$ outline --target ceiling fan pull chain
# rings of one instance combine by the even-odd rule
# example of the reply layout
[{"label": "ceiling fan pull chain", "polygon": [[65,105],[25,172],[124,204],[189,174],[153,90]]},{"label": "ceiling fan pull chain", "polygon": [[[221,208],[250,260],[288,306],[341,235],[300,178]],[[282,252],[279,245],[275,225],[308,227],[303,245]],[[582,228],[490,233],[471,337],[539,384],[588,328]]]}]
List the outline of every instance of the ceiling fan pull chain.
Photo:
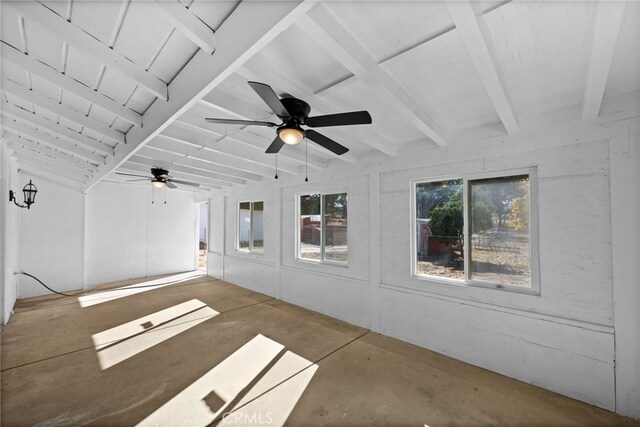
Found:
[{"label": "ceiling fan pull chain", "polygon": [[307,161],[308,153],[308,140],[305,136],[305,182],[308,182],[308,159]]},{"label": "ceiling fan pull chain", "polygon": [[277,152],[275,155],[275,179],[278,179],[277,168]]},{"label": "ceiling fan pull chain", "polygon": [[152,197],[152,204],[154,204],[154,193],[155,195],[154,187],[152,187],[151,189],[152,195],[151,193]]},{"label": "ceiling fan pull chain", "polygon": [[166,199],[167,187],[165,185],[164,190],[164,204],[168,203],[166,201]]}]

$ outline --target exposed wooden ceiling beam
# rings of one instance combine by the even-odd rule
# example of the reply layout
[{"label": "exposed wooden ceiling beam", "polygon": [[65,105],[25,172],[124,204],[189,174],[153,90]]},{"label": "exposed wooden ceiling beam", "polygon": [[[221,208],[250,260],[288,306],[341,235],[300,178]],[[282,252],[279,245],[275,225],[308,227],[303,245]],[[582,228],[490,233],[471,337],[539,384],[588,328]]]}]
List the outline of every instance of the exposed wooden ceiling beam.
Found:
[{"label": "exposed wooden ceiling beam", "polygon": [[169,100],[165,103],[153,103],[145,113],[145,127],[133,127],[127,134],[127,144],[116,147],[114,162],[100,171],[95,177],[88,182],[84,192],[88,191],[104,177],[121,165],[140,148],[159,134],[207,93],[217,86],[236,70],[293,23],[314,4],[310,1],[306,0],[301,2],[292,1],[282,2],[241,2],[216,32],[217,46],[216,55],[210,55],[200,49],[169,85]]},{"label": "exposed wooden ceiling beam", "polygon": [[21,15],[35,21],[47,29],[61,36],[64,41],[99,60],[108,67],[133,80],[142,88],[162,100],[167,100],[167,84],[147,71],[141,66],[131,61],[97,39],[45,6],[32,0],[13,2],[8,3]]},{"label": "exposed wooden ceiling beam", "polygon": [[513,108],[504,84],[504,79],[495,52],[495,48],[481,11],[476,9],[469,0],[447,1],[446,4],[467,51],[470,56],[490,98],[504,126],[508,133],[514,133],[519,131],[519,125]]},{"label": "exposed wooden ceiling beam", "polygon": [[625,10],[626,2],[622,1],[609,2],[599,1],[597,5],[597,9],[594,36],[587,81],[584,95],[582,117],[586,120],[598,117],[612,61]]},{"label": "exposed wooden ceiling beam", "polygon": [[274,172],[273,167],[260,162],[256,162],[242,158],[233,157],[222,151],[216,151],[215,149],[205,148],[198,144],[193,144],[193,141],[186,141],[179,139],[170,138],[163,135],[158,135],[153,141],[145,146],[152,148],[191,157],[208,162],[217,167],[222,166],[228,167],[233,169],[263,176],[273,176]]},{"label": "exposed wooden ceiling beam", "polygon": [[[30,178],[37,177],[76,191],[81,191],[83,185],[83,181],[73,179],[64,177],[45,171],[40,168],[37,168],[31,165],[19,164],[18,168],[20,172],[29,175]],[[35,183],[37,187],[37,180]]]},{"label": "exposed wooden ceiling beam", "polygon": [[11,114],[15,116],[47,129],[51,131],[66,137],[94,151],[107,155],[112,153],[113,149],[109,146],[85,135],[77,132],[63,125],[54,122],[34,113],[2,101],[1,108],[6,114]]},{"label": "exposed wooden ceiling beam", "polygon": [[426,113],[422,107],[401,84],[378,65],[376,60],[348,29],[343,26],[322,4],[318,4],[313,11],[313,19],[308,15],[301,18],[298,22],[298,27],[315,40],[348,69],[370,87],[374,88],[381,98],[392,106],[400,113],[406,117],[408,121],[439,145],[443,146],[448,144],[445,131]]},{"label": "exposed wooden ceiling beam", "polygon": [[[205,178],[210,182],[221,187],[230,187],[233,185],[231,182],[220,180],[214,174],[206,173],[208,172],[178,165],[171,165],[167,167],[170,174],[173,172],[180,172],[194,176]],[[152,167],[158,167],[158,163],[156,160],[144,157],[136,154],[128,159],[128,162],[135,163]]]},{"label": "exposed wooden ceiling beam", "polygon": [[252,181],[259,181],[263,178],[261,175],[211,163],[197,157],[197,155],[189,156],[182,155],[174,152],[162,150],[148,144],[137,153],[144,156],[196,168],[215,172],[220,174]]},{"label": "exposed wooden ceiling beam", "polygon": [[53,161],[45,161],[29,157],[23,153],[15,152],[17,158],[21,165],[31,166],[37,170],[43,169],[42,170],[49,173],[81,182],[86,182],[90,175],[88,173],[84,173],[73,171]]},{"label": "exposed wooden ceiling beam", "polygon": [[31,160],[43,162],[67,171],[79,173],[90,176],[94,171],[70,162],[59,157],[52,157],[48,155],[14,143],[7,141],[7,146],[13,151],[22,155]]},{"label": "exposed wooden ceiling beam", "polygon": [[95,153],[75,144],[49,135],[33,128],[25,124],[10,120],[7,118],[3,117],[0,122],[5,129],[11,129],[20,134],[23,134],[40,141],[40,142],[48,145],[55,149],[62,149],[74,156],[82,158],[98,164],[105,164],[105,157]]},{"label": "exposed wooden ceiling beam", "polygon": [[89,87],[30,56],[7,44],[2,41],[0,48],[0,54],[3,60],[7,60],[43,78],[60,87],[73,93],[137,126],[142,126],[142,116],[138,113],[124,106]]},{"label": "exposed wooden ceiling beam", "polygon": [[124,134],[115,129],[108,126],[67,106],[37,93],[10,80],[4,79],[2,82],[2,89],[9,93],[32,103],[90,129],[112,140],[117,143],[125,143],[125,138]]},{"label": "exposed wooden ceiling beam", "polygon": [[177,0],[156,0],[155,2],[164,13],[164,18],[175,27],[179,31],[193,42],[208,54],[212,54],[215,50],[216,42],[215,32],[189,10],[181,3]]},{"label": "exposed wooden ceiling beam", "polygon": [[32,151],[55,158],[59,160],[94,172],[99,168],[95,165],[79,158],[70,155],[61,151],[56,150],[47,145],[38,143],[6,132],[4,132],[1,137],[11,142],[15,146],[21,146]]}]

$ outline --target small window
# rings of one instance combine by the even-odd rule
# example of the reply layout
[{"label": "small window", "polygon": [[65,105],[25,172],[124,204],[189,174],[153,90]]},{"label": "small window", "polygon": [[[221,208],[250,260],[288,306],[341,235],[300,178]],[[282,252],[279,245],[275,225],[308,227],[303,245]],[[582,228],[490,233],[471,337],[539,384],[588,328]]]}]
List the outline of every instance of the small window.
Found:
[{"label": "small window", "polygon": [[347,227],[347,193],[338,193],[336,194],[313,194],[300,196],[299,203],[299,236],[298,259],[322,262],[329,262],[346,264],[348,260]]},{"label": "small window", "polygon": [[264,249],[263,226],[263,218],[264,204],[261,200],[260,202],[243,202],[239,203],[238,218],[238,232],[237,249],[243,251],[262,253]]},{"label": "small window", "polygon": [[468,284],[523,290],[535,290],[532,274],[530,179],[528,174],[470,180],[465,178],[415,183],[415,229],[413,240],[415,251],[414,275],[419,276],[443,278]]}]

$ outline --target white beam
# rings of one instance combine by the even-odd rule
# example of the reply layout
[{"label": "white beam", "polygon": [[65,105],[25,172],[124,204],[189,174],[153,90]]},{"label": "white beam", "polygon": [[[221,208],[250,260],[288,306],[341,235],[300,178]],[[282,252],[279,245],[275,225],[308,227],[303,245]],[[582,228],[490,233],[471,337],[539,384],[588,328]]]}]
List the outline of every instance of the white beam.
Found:
[{"label": "white beam", "polygon": [[15,151],[16,156],[21,164],[27,166],[31,166],[37,170],[41,169],[44,171],[67,178],[82,182],[86,182],[90,175],[73,171],[72,171],[53,162],[48,162],[37,159],[30,158],[23,154]]},{"label": "white beam", "polygon": [[28,55],[1,41],[0,46],[0,55],[3,59],[11,62],[23,68],[27,71],[34,73],[56,85],[75,94],[137,126],[142,126],[142,116],[138,113],[124,106],[89,87]]},{"label": "white beam", "polygon": [[98,167],[95,165],[83,160],[54,149],[47,145],[42,144],[4,132],[2,137],[16,146],[20,146],[38,153],[52,157],[64,162],[83,168],[93,172],[97,171]]},{"label": "white beam", "polygon": [[118,143],[125,143],[125,137],[123,133],[102,123],[71,108],[15,83],[5,78],[2,82],[2,89],[20,98],[30,102],[92,130]]},{"label": "white beam", "polygon": [[61,149],[75,156],[80,157],[95,163],[101,164],[105,164],[105,157],[94,153],[82,147],[78,146],[73,143],[57,138],[51,136],[22,123],[16,122],[3,117],[0,122],[5,129],[11,129],[20,134],[23,134],[40,141],[40,142],[48,145],[55,149]]},{"label": "white beam", "polygon": [[18,170],[24,173],[43,179],[50,181],[67,188],[77,191],[81,191],[84,182],[73,179],[60,176],[53,173],[47,172],[39,168],[34,167],[30,165],[24,165],[20,164]]},{"label": "white beam", "polygon": [[329,53],[343,64],[346,68],[379,94],[383,99],[397,110],[418,129],[439,145],[443,146],[448,144],[445,132],[411,95],[401,84],[378,65],[376,60],[348,29],[343,26],[322,4],[318,4],[313,10],[314,20],[309,16],[302,17],[298,23],[299,28],[315,40]]},{"label": "white beam", "polygon": [[282,2],[241,2],[216,32],[217,44],[216,55],[209,55],[200,49],[169,86],[169,100],[165,103],[153,103],[145,113],[145,127],[133,127],[127,134],[127,144],[116,147],[114,162],[106,167],[87,183],[85,191],[89,190],[105,176],[122,164],[140,148],[155,137],[206,94],[228,77],[306,12],[314,3],[307,0],[301,2],[292,1]]},{"label": "white beam", "polygon": [[[200,177],[205,178],[210,182],[222,187],[232,187],[232,182],[224,181],[217,179],[214,174],[210,174],[205,171],[195,169],[183,166],[175,165],[171,165],[167,167],[170,174],[173,172],[180,172]],[[153,167],[157,167],[159,163],[155,160],[137,155],[129,157],[128,162]]]},{"label": "white beam", "polygon": [[214,31],[177,0],[156,0],[155,2],[164,13],[164,18],[175,27],[179,31],[208,54],[212,54],[215,49],[216,43]]},{"label": "white beam", "polygon": [[7,142],[7,146],[16,153],[23,155],[27,159],[35,161],[40,161],[69,172],[73,173],[73,172],[82,174],[88,176],[90,176],[93,172],[77,165],[56,157],[52,157],[46,154],[43,154],[12,142]]},{"label": "white beam", "polygon": [[586,120],[598,117],[617,41],[626,5],[626,1],[598,1],[593,44],[586,87],[584,96],[582,117]]},{"label": "white beam", "polygon": [[136,82],[143,89],[163,100],[167,101],[167,84],[130,60],[109,47],[45,6],[33,0],[7,3],[14,7],[20,15],[37,22],[46,29],[60,35],[64,41],[90,55],[103,63],[108,67],[117,71],[122,75]]},{"label": "white beam", "polygon": [[231,168],[235,170],[252,173],[264,177],[269,176],[273,176],[273,167],[260,162],[255,162],[242,158],[238,158],[231,156],[224,152],[209,149],[193,143],[195,141],[187,141],[180,139],[171,138],[160,135],[154,139],[152,143],[146,145],[146,147],[192,157],[210,163],[215,166],[223,166]]},{"label": "white beam", "polygon": [[92,150],[107,155],[112,153],[113,149],[109,146],[85,135],[77,132],[63,125],[54,122],[34,113],[3,101],[0,107],[6,114],[11,114],[56,133],[66,137]]},{"label": "white beam", "polygon": [[198,158],[197,155],[200,150],[193,154],[187,156],[156,148],[148,144],[137,152],[143,156],[153,158],[164,161],[183,165],[214,172],[220,174],[252,181],[260,181],[262,176],[258,174],[243,171],[229,167],[214,164]]},{"label": "white beam", "polygon": [[504,85],[504,81],[495,52],[495,48],[481,12],[475,10],[470,0],[463,0],[459,1],[446,1],[447,6],[458,32],[461,37],[467,51],[471,58],[493,104],[504,126],[508,133],[514,133],[519,131],[518,122]]}]

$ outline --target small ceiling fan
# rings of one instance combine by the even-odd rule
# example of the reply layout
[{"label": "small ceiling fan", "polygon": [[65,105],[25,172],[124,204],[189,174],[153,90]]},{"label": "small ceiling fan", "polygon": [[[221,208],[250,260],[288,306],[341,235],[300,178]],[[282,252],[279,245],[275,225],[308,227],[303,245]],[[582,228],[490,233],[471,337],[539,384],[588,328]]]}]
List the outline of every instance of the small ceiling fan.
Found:
[{"label": "small ceiling fan", "polygon": [[312,129],[301,129],[302,124],[313,128],[320,127],[371,124],[373,120],[367,111],[359,111],[309,117],[311,108],[305,101],[292,97],[279,98],[272,88],[267,84],[252,81],[247,82],[277,116],[282,120],[281,124],[270,122],[213,118],[205,118],[208,122],[221,124],[250,125],[277,127],[277,136],[267,149],[265,153],[278,153],[284,144],[293,145],[300,143],[305,137],[328,150],[338,155],[348,152],[348,148]]},{"label": "small ceiling fan", "polygon": [[124,182],[146,181],[147,180],[151,181],[153,186],[159,188],[167,187],[172,189],[179,188],[174,184],[177,184],[195,187],[199,187],[199,184],[175,179],[167,174],[169,173],[166,169],[158,168],[151,168],[152,177],[142,175],[126,173],[122,172],[115,172],[115,174],[126,176],[131,176],[141,178],[141,179],[128,180]]}]

